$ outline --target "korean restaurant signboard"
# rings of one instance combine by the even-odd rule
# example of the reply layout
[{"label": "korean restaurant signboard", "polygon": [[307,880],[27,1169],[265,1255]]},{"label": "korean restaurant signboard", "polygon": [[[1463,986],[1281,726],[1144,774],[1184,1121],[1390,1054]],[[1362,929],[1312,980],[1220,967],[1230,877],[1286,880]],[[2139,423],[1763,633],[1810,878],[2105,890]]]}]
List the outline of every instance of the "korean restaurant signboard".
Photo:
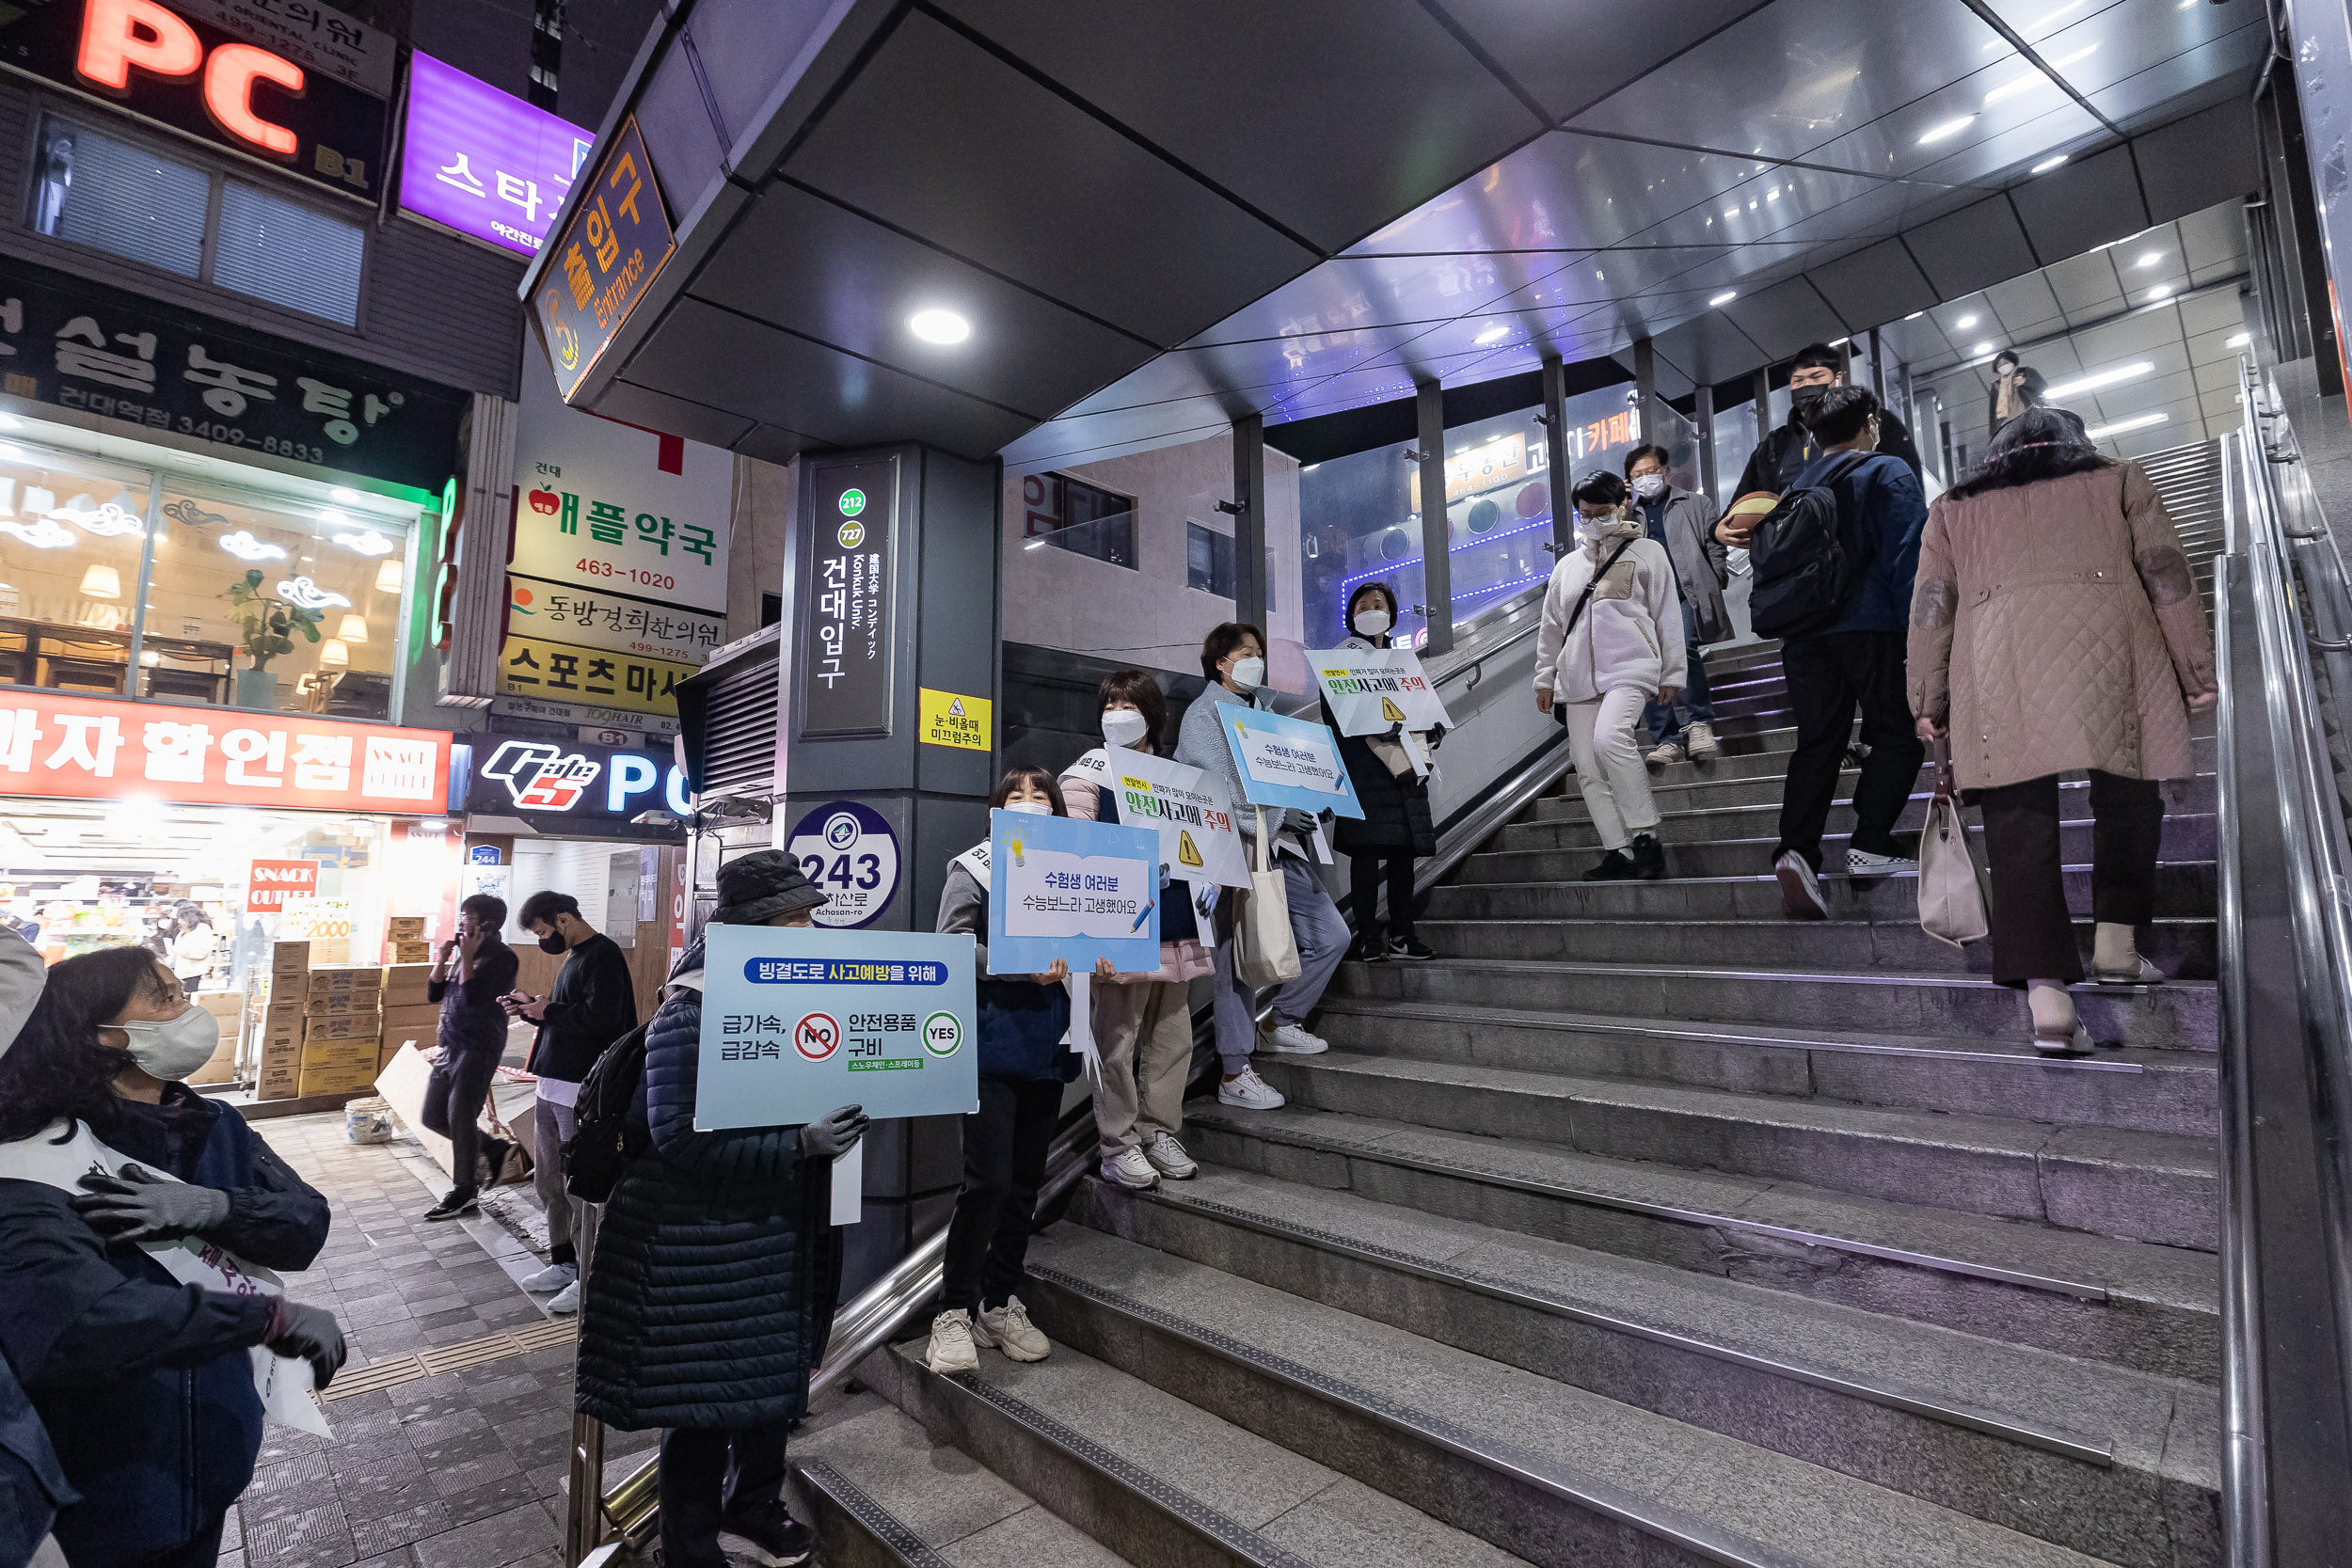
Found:
[{"label": "korean restaurant signboard", "polygon": [[625,120],[595,166],[591,181],[538,277],[532,309],[561,393],[568,401],[675,249],[675,233],[634,117]]},{"label": "korean restaurant signboard", "polygon": [[799,521],[798,648],[792,666],[799,694],[795,735],[801,738],[845,738],[890,734],[894,653],[890,622],[898,463],[890,458],[849,460],[813,459],[812,503]]},{"label": "korean restaurant signboard", "polygon": [[11,259],[0,279],[0,393],[284,459],[366,475],[439,493],[453,468],[458,429],[469,400],[461,393]]},{"label": "korean restaurant signboard", "polygon": [[266,806],[294,809],[437,816],[448,809],[452,736],[444,732],[356,724],[300,715],[250,714],[205,708],[69,697],[17,687],[0,694],[0,795]]},{"label": "korean restaurant signboard", "polygon": [[130,113],[370,203],[381,195],[389,106],[384,96],[397,40],[313,0],[18,0],[0,7],[0,65],[109,103]]},{"label": "korean restaurant signboard", "polygon": [[593,146],[595,135],[421,53],[412,53],[400,161],[399,205],[405,211],[479,240],[528,256],[537,253]]}]

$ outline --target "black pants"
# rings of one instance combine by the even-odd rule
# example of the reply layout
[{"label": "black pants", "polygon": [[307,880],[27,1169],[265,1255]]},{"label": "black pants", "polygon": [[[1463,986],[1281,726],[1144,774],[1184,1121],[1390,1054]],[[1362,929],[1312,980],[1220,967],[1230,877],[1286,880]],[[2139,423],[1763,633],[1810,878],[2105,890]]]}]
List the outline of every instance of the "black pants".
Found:
[{"label": "black pants", "polygon": [[135,1568],[214,1568],[220,1555],[219,1544],[225,1528],[225,1512],[214,1516],[206,1526],[199,1528],[189,1542],[179,1547],[141,1560]]},{"label": "black pants", "polygon": [[963,1117],[964,1177],[950,1224],[944,1263],[943,1309],[997,1307],[1020,1289],[1036,1203],[1065,1086],[1058,1079],[1015,1083],[981,1079],[978,1110]]},{"label": "black pants", "polygon": [[1820,841],[1851,739],[1856,707],[1861,713],[1861,741],[1870,748],[1854,792],[1854,847],[1878,855],[1902,852],[1891,835],[1915,786],[1926,752],[1915,734],[1905,688],[1905,636],[1899,632],[1849,632],[1791,641],[1783,647],[1784,673],[1798,732],[1796,748],[1788,766],[1774,859],[1793,848],[1818,871],[1821,863]]},{"label": "black pants", "polygon": [[661,1434],[658,1476],[663,1568],[723,1568],[727,1560],[717,1541],[722,1527],[735,1520],[758,1515],[779,1503],[784,1480],[787,1441],[791,1422],[782,1421],[767,1426],[735,1430],[665,1429]]},{"label": "black pants", "polygon": [[499,1062],[498,1053],[485,1051],[455,1051],[445,1049],[429,1074],[421,1117],[427,1130],[450,1139],[453,1147],[453,1182],[457,1188],[473,1191],[481,1141],[479,1119]]},{"label": "black pants", "polygon": [[[2014,986],[2037,978],[2080,981],[2086,975],[2063,883],[2058,778],[2056,774],[1968,794],[1983,811],[1992,890],[1990,916],[1995,982]],[[2092,850],[2093,917],[2096,922],[2139,927],[2152,921],[2164,805],[2158,783],[2090,771],[2090,797],[2094,821]]]},{"label": "black pants", "polygon": [[1410,939],[1415,935],[1414,909],[1415,894],[1414,870],[1416,857],[1408,850],[1379,850],[1350,854],[1350,881],[1356,930],[1367,936],[1382,929],[1375,915],[1378,891],[1385,877],[1389,899],[1386,929],[1391,938]]}]

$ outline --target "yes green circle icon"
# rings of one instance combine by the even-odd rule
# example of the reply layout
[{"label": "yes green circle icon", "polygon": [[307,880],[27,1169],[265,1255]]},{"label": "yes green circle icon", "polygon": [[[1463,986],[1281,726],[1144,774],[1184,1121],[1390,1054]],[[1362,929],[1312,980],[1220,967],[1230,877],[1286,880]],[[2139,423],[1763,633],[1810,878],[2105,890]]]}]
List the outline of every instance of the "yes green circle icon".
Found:
[{"label": "yes green circle icon", "polygon": [[924,1022],[922,1035],[924,1048],[934,1056],[945,1057],[952,1055],[959,1050],[962,1040],[962,1026],[959,1018],[951,1012],[942,1011],[929,1016]]},{"label": "yes green circle icon", "polygon": [[854,549],[862,543],[865,533],[863,524],[854,520],[849,520],[842,523],[837,531],[837,539],[842,548]]},{"label": "yes green circle icon", "polygon": [[838,503],[839,512],[846,517],[854,517],[860,515],[866,505],[866,498],[862,489],[852,487],[843,492]]}]

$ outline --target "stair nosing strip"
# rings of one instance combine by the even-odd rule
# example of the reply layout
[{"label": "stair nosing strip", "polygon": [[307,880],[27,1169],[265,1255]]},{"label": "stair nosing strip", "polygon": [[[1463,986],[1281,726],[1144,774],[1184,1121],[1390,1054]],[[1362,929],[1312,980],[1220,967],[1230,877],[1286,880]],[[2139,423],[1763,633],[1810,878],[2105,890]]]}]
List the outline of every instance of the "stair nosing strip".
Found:
[{"label": "stair nosing strip", "polygon": [[1437,1283],[1460,1286],[1489,1298],[1776,1376],[2052,1452],[2106,1468],[2114,1466],[2114,1446],[2056,1427],[2042,1427],[1959,1402],[1941,1401],[1862,1383],[1577,1305],[1465,1270],[1447,1270],[1392,1248],[1357,1242],[1309,1227],[1264,1218],[1234,1206],[1188,1195],[1120,1189],[1126,1196],[1204,1212],[1264,1234],[1393,1268]]},{"label": "stair nosing strip", "polygon": [[[1960,987],[1989,991],[2010,990],[1986,976],[1972,974],[1935,974],[1908,972],[1851,972],[1652,964],[1575,959],[1486,959],[1443,957],[1420,962],[1426,970],[1440,965],[1474,971],[1521,967],[1553,973],[1629,975],[1661,975],[1683,980],[1729,980],[1781,983],[1798,981],[1837,985],[1880,984],[1916,987]],[[2157,986],[2106,986],[2087,982],[2076,988],[2095,992],[2137,991],[2198,994],[2217,990],[2217,981],[2169,979]]]},{"label": "stair nosing strip", "polygon": [[851,1482],[825,1460],[799,1462],[795,1465],[805,1482],[822,1493],[854,1519],[905,1568],[952,1568],[948,1561],[922,1541],[903,1521]]},{"label": "stair nosing strip", "polygon": [[1411,1411],[1383,1396],[1269,1353],[1047,1264],[1030,1266],[1030,1275],[1077,1297],[1142,1323],[1209,1354],[1313,1396],[1349,1407],[1366,1418],[1654,1537],[1664,1540],[1730,1568],[1818,1568],[1815,1564],[1760,1542],[1716,1529],[1680,1511],[1637,1499],[1615,1485],[1579,1474],[1572,1480],[1552,1472],[1534,1454],[1491,1444],[1444,1419]]},{"label": "stair nosing strip", "polygon": [[[1448,889],[1514,889],[1529,887],[1602,888],[1648,886],[1653,884],[1626,882],[1593,883],[1574,879],[1532,879],[1493,881],[1448,881],[1441,885]],[[1677,877],[1664,879],[1670,884],[1738,884],[1759,885],[1776,882],[1775,875],[1768,871],[1759,873],[1724,874]],[[1899,880],[1916,878],[1917,872],[1888,872],[1866,877],[1824,868],[1820,874],[1824,880],[1872,881]],[[1481,851],[1466,859],[1466,865],[1478,860],[1518,855],[1573,853],[1567,850],[1516,850],[1508,851]],[[2210,860],[2159,861],[2157,869],[2212,869],[2217,863]],[[2094,868],[2089,862],[2061,864],[2060,873],[2090,875]],[[1763,842],[1756,840],[1718,842]]]},{"label": "stair nosing strip", "polygon": [[1563,1200],[1693,1225],[1724,1227],[1942,1272],[1992,1280],[2098,1304],[2113,1302],[2108,1287],[1807,1230],[1771,1222],[1714,1213],[1514,1174],[1461,1160],[1447,1162],[1376,1146],[1362,1146],[1282,1128],[1232,1127],[1212,1112],[1209,1122],[1275,1143],[1455,1179],[1469,1180]]}]

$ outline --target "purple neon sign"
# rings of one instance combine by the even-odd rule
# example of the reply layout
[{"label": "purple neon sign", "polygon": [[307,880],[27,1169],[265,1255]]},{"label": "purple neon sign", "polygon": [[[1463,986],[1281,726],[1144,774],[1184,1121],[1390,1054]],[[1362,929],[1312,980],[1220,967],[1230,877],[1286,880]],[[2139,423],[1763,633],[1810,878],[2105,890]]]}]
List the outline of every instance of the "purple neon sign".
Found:
[{"label": "purple neon sign", "polygon": [[539,251],[579,170],[589,160],[594,135],[421,53],[414,53],[411,67],[401,168],[401,208],[460,232],[529,256]]}]

